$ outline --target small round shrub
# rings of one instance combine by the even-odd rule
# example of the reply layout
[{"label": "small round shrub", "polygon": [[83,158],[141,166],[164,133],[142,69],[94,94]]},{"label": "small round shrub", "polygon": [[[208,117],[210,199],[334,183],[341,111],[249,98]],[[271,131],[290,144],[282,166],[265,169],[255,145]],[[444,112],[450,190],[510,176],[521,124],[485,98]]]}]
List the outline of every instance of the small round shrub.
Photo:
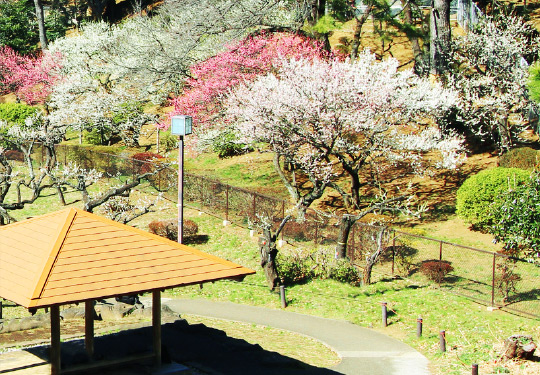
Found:
[{"label": "small round shrub", "polygon": [[250,146],[246,145],[245,143],[239,142],[237,135],[231,131],[224,131],[212,140],[212,150],[217,153],[219,158],[225,158],[244,154],[253,150]]},{"label": "small round shrub", "polygon": [[[178,223],[177,219],[172,219],[168,220],[158,221],[153,221],[148,224],[149,232],[169,239],[173,241],[178,241]],[[183,236],[186,237],[195,236],[198,232],[198,225],[193,221],[188,219],[184,219],[183,224]]]},{"label": "small round shrub", "polygon": [[288,254],[284,254],[280,252],[276,259],[276,265],[278,272],[278,274],[282,280],[286,285],[290,285],[299,283],[310,280],[315,276],[313,270],[313,260],[307,256],[299,253]]},{"label": "small round shrub", "polygon": [[6,159],[9,160],[15,161],[24,162],[24,155],[22,152],[15,150],[6,150],[4,156],[5,154]]},{"label": "small round shrub", "polygon": [[454,270],[449,261],[432,260],[428,260],[421,263],[420,272],[422,272],[429,280],[434,281],[438,283],[442,282],[446,276],[448,274]]},{"label": "small round shrub", "polygon": [[500,203],[500,196],[506,191],[529,180],[530,172],[516,168],[508,168],[499,167],[482,171],[466,179],[457,192],[456,210],[457,215],[477,229],[484,230],[491,225],[489,212]]},{"label": "small round shrub", "polygon": [[499,166],[507,168],[518,168],[522,169],[531,170],[535,169],[540,163],[540,153],[536,150],[529,147],[513,148],[499,157]]},{"label": "small round shrub", "polygon": [[357,268],[347,259],[336,259],[330,265],[328,274],[328,278],[344,283],[348,283],[354,285],[360,285],[360,275]]}]

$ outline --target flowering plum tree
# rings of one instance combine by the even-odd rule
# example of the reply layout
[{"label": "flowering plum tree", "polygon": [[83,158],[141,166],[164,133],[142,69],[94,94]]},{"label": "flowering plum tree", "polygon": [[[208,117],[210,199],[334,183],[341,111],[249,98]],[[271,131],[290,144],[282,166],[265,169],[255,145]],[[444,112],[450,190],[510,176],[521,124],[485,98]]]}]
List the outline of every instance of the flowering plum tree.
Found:
[{"label": "flowering plum tree", "polygon": [[173,99],[174,110],[171,115],[188,113],[193,114],[197,126],[205,130],[215,125],[215,121],[223,114],[224,108],[220,99],[231,89],[245,81],[251,81],[273,69],[277,69],[288,57],[303,58],[321,57],[323,53],[321,43],[292,33],[264,33],[248,37],[235,44],[227,46],[226,50],[190,68],[191,77],[186,82],[183,94]]},{"label": "flowering plum tree", "polygon": [[[342,226],[342,234],[346,236],[351,224],[371,212],[382,210],[404,210],[410,194],[388,196],[381,186],[389,175],[388,170],[397,165],[410,165],[409,173],[428,173],[431,168],[455,168],[462,160],[462,138],[437,127],[433,120],[455,102],[455,94],[416,76],[410,71],[397,72],[398,62],[392,59],[377,63],[374,54],[364,51],[355,62],[350,62],[298,59],[282,63],[279,69],[252,82],[240,85],[229,97],[226,103],[229,115],[247,141],[266,142],[274,153],[274,165],[295,203],[300,219],[307,207],[322,197],[326,188],[330,187],[339,193],[349,216],[348,224]],[[344,256],[346,238],[339,238],[338,254]],[[434,151],[439,158],[425,158],[425,154]],[[349,180],[348,186],[343,186],[343,176]]]},{"label": "flowering plum tree", "polygon": [[0,85],[4,93],[11,92],[15,93],[18,98],[31,105],[36,104],[43,104],[50,94],[57,79],[59,66],[58,57],[50,54],[46,54],[35,57],[27,55],[25,56],[19,54],[9,47],[5,46],[0,49]]},{"label": "flowering plum tree", "polygon": [[503,17],[497,20],[489,18],[482,19],[479,24],[468,33],[454,41],[451,65],[447,78],[448,86],[455,88],[459,93],[457,120],[464,124],[466,131],[481,140],[496,143],[501,151],[511,148],[517,137],[528,125],[523,117],[524,109],[528,107],[529,101],[527,90],[528,66],[526,59],[536,59],[540,48],[540,41],[532,27],[516,17]]}]

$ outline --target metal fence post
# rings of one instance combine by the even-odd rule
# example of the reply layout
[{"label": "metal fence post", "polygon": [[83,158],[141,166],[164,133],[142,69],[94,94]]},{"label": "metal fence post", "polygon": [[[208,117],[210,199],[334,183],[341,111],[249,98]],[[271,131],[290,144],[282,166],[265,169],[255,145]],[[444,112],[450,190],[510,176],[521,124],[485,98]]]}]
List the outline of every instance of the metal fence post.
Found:
[{"label": "metal fence post", "polygon": [[492,271],[492,282],[491,301],[491,307],[494,307],[495,293],[495,277],[496,259],[496,255],[494,252],[493,256]]},{"label": "metal fence post", "polygon": [[417,318],[417,331],[416,335],[419,339],[422,335],[423,325],[423,320],[421,316]]},{"label": "metal fence post", "polygon": [[356,221],[352,226],[350,235],[351,239],[351,244],[350,249],[347,245],[347,254],[351,260],[356,258],[355,255],[356,255],[355,246],[355,233]]},{"label": "metal fence post", "polygon": [[392,259],[391,270],[391,274],[394,275],[395,269],[395,255],[396,237],[396,233],[394,230],[394,234],[392,244]]},{"label": "metal fence post", "polygon": [[[439,271],[442,275],[442,268],[443,250],[443,241],[439,241],[440,246],[439,251]],[[438,284],[440,285],[442,282],[443,281],[443,277],[438,277]]]},{"label": "metal fence post", "polygon": [[226,185],[226,199],[225,216],[225,220],[228,221],[229,221],[229,185]]},{"label": "metal fence post", "polygon": [[253,205],[252,209],[253,209],[252,213],[254,220],[256,217],[256,194],[253,194]]},{"label": "metal fence post", "polygon": [[478,369],[478,364],[472,364],[472,375],[477,375],[479,374]]}]

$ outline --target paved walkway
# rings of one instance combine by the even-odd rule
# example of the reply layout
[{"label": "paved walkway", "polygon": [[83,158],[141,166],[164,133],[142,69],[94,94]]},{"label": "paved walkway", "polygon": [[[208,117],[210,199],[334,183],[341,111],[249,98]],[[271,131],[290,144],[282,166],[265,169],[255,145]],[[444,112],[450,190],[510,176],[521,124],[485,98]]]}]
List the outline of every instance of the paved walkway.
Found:
[{"label": "paved walkway", "polygon": [[223,302],[216,302],[204,300],[171,299],[163,298],[163,304],[168,306],[175,312],[257,324],[300,333],[318,340],[326,344],[336,351],[342,360],[333,370],[342,374],[353,375],[428,375],[428,360],[422,355],[406,344],[370,329],[360,327],[347,322],[320,318],[281,310],[255,307]]},{"label": "paved walkway", "polygon": [[[429,375],[428,360],[422,355],[407,345],[373,330],[360,327],[344,321],[326,319],[290,312],[285,310],[269,309],[236,304],[225,302],[216,302],[205,300],[195,300],[163,298],[162,303],[177,313],[195,315],[249,323],[277,328],[299,333],[321,341],[337,352],[341,359],[340,363],[330,369],[329,374],[362,375]],[[50,367],[44,358],[43,353],[36,355],[27,350],[18,350],[0,355],[0,375],[6,373],[13,375],[41,375],[50,374]],[[151,307],[151,299],[143,297],[142,301],[146,307]],[[46,347],[42,346],[38,350],[46,352]]]}]

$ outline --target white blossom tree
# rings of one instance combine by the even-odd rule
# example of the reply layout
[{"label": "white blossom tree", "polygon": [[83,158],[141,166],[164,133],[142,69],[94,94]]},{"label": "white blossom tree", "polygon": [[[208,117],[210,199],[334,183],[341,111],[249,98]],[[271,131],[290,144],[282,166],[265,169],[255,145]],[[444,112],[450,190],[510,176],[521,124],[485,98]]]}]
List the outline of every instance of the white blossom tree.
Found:
[{"label": "white blossom tree", "polygon": [[300,219],[308,207],[321,197],[328,186],[340,194],[347,214],[342,226],[337,253],[344,257],[346,240],[351,225],[369,213],[386,210],[405,210],[411,196],[410,192],[391,196],[384,191],[384,183],[395,177],[389,171],[401,170],[408,174],[426,174],[433,168],[456,168],[463,160],[463,140],[451,132],[439,128],[433,120],[455,102],[455,93],[414,75],[411,71],[397,71],[398,62],[392,58],[378,63],[375,56],[365,50],[356,61],[291,60],[284,63],[278,71],[241,86],[229,95],[226,105],[231,122],[235,122],[245,141],[266,142],[274,154],[274,165],[295,203]]},{"label": "white blossom tree", "polygon": [[160,104],[172,93],[180,91],[185,80],[190,74],[190,66],[211,56],[223,49],[226,44],[244,37],[249,33],[261,28],[280,26],[292,27],[294,23],[287,1],[274,0],[270,1],[256,0],[226,1],[217,0],[183,1],[168,0],[150,16],[135,16],[118,25],[110,25],[104,22],[89,23],[81,27],[78,34],[57,40],[49,46],[50,53],[62,56],[62,80],[55,85],[49,104],[51,122],[69,124],[78,129],[111,129],[123,136],[124,141],[129,143],[130,139],[126,134],[132,135],[132,143],[136,144],[138,131],[144,123],[155,121],[154,117],[146,115],[141,111],[134,113],[119,124],[112,122],[113,118],[121,117],[123,110],[134,103],[143,107],[147,104]]},{"label": "white blossom tree", "polygon": [[540,41],[532,27],[517,17],[502,17],[498,19],[485,18],[465,35],[455,39],[450,70],[446,78],[448,86],[456,89],[459,93],[457,104],[457,121],[463,124],[467,132],[480,140],[495,143],[501,152],[511,148],[521,132],[527,128],[528,124],[523,115],[529,104],[529,96],[527,91],[528,63],[537,58],[540,46]]}]

